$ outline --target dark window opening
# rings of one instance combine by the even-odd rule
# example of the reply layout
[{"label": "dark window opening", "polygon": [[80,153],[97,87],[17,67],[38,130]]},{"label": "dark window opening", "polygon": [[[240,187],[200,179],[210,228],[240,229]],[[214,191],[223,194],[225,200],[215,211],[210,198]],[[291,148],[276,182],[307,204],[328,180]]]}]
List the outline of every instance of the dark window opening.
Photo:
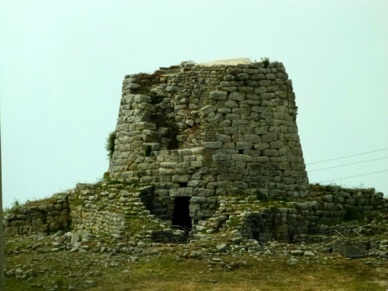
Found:
[{"label": "dark window opening", "polygon": [[179,143],[177,139],[176,135],[171,135],[170,137],[170,141],[167,147],[170,150],[178,149],[179,147]]},{"label": "dark window opening", "polygon": [[175,202],[172,220],[172,225],[175,226],[179,226],[187,231],[190,231],[192,227],[192,221],[190,216],[189,207],[190,201],[190,197],[175,197]]},{"label": "dark window opening", "polygon": [[243,150],[239,150],[239,152],[238,150],[239,154],[243,154]]},{"label": "dark window opening", "polygon": [[170,141],[167,147],[169,150],[178,149],[179,147],[179,142],[177,138],[177,135],[181,134],[176,124],[172,122],[169,122],[167,121],[168,132],[166,137],[170,139]]},{"label": "dark window opening", "polygon": [[182,182],[178,184],[181,186],[179,187],[187,187],[188,185],[188,183],[186,182]]}]

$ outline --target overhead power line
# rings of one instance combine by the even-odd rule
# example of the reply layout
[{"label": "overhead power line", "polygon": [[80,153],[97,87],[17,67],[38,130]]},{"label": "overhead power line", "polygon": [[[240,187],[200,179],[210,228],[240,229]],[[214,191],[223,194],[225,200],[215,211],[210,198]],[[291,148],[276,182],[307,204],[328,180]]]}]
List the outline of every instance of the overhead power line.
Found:
[{"label": "overhead power line", "polygon": [[336,160],[352,157],[357,156],[364,155],[377,152],[387,151],[388,149],[388,148],[383,149],[377,150],[366,152],[355,154],[340,157],[324,160],[309,163],[305,163],[308,165],[320,163]]},{"label": "overhead power line", "polygon": [[349,179],[351,178],[364,176],[376,174],[384,172],[388,172],[388,169],[384,170],[375,172],[368,173],[357,175],[351,176],[340,178],[330,180],[322,181],[319,183],[323,183],[330,182],[340,180]]},{"label": "overhead power line", "polygon": [[353,163],[351,163],[340,165],[335,166],[331,167],[324,168],[313,170],[307,171],[309,172],[313,172],[325,170],[329,169],[342,167],[352,165],[358,164],[365,163],[369,162],[374,161],[385,159],[387,159],[388,157],[388,156],[380,158],[379,158],[367,160]]}]

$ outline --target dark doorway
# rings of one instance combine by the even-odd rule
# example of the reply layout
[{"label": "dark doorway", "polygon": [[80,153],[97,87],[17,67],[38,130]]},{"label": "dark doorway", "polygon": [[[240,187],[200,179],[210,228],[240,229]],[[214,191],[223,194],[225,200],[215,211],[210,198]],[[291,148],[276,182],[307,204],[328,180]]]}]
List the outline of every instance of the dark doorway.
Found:
[{"label": "dark doorway", "polygon": [[190,231],[192,227],[192,223],[191,218],[189,214],[189,211],[190,197],[175,197],[175,202],[173,215],[172,220],[172,225],[179,226],[183,228],[187,231]]}]

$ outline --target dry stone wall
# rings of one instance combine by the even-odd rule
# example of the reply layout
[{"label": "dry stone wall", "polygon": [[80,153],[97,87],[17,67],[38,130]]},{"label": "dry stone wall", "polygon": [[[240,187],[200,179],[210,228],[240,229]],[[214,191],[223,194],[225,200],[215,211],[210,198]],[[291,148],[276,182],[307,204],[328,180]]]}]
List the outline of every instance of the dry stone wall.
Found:
[{"label": "dry stone wall", "polygon": [[134,189],[132,185],[104,182],[95,184],[78,184],[74,190],[72,190],[69,200],[71,211],[70,217],[72,222],[73,229],[78,230],[85,230],[94,233],[103,233],[113,235],[120,235],[127,232],[126,218],[132,216],[140,216],[145,218],[151,213],[145,207],[140,197],[143,189]]},{"label": "dry stone wall", "polygon": [[33,233],[48,232],[54,232],[60,230],[65,230],[69,228],[70,224],[69,214],[68,193],[58,194],[48,199],[43,200],[38,203],[26,203],[26,205],[15,207],[6,214],[4,218],[3,224],[5,228],[4,235],[28,235]]},{"label": "dry stone wall", "polygon": [[234,65],[219,65],[209,67],[188,63],[159,70],[152,74],[138,74],[126,76],[123,85],[123,92],[116,131],[116,140],[109,171],[111,178],[131,182],[155,185],[154,199],[161,209],[170,207],[173,197],[191,196],[190,213],[194,220],[210,218],[217,208],[219,195],[256,195],[271,198],[298,198],[307,196],[308,181],[298,134],[296,122],[297,109],[291,82],[282,63],[275,62],[270,64],[258,63]]},{"label": "dry stone wall", "polygon": [[[163,222],[150,212],[154,187],[140,187],[114,182],[103,182],[95,184],[78,184],[75,189],[63,194],[55,195],[51,198],[15,208],[8,212],[4,220],[5,235],[9,236],[18,235],[29,235],[35,233],[51,233],[60,230],[82,230],[96,234],[108,234],[118,238],[125,238],[139,240],[161,242],[185,242],[189,236],[183,231],[171,229],[171,216],[167,216]],[[301,234],[313,233],[319,231],[321,225],[328,224],[332,225],[341,222],[375,217],[377,213],[388,213],[388,199],[384,198],[383,194],[372,189],[352,189],[335,186],[323,186],[317,184],[310,185],[309,198],[299,201],[258,201],[254,196],[238,197],[218,196],[218,207],[211,218],[204,220],[193,226],[189,239],[198,239],[207,238],[209,234],[218,233],[223,233],[225,239],[236,240],[254,239],[260,241],[274,240],[285,241],[293,241]]]},{"label": "dry stone wall", "polygon": [[388,201],[381,192],[376,192],[374,188],[368,189],[352,189],[335,186],[323,186],[315,184],[310,186],[310,193],[309,198],[303,201],[269,201],[265,203],[260,203],[248,198],[237,201],[223,201],[222,207],[212,219],[207,224],[213,231],[219,229],[221,224],[221,229],[237,229],[244,239],[255,239],[261,241],[273,240],[290,241],[294,241],[298,235],[317,232],[321,229],[321,225],[327,224],[332,225],[346,221],[372,219],[379,213],[388,213]]}]

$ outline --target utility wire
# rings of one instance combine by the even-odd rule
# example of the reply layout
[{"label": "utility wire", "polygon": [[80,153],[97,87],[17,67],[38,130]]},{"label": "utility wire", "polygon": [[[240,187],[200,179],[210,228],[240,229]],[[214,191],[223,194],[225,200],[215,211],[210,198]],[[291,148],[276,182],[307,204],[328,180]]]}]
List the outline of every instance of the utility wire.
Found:
[{"label": "utility wire", "polygon": [[388,157],[388,156],[380,158],[379,158],[367,160],[353,163],[346,164],[334,166],[332,167],[323,168],[314,170],[307,171],[309,172],[313,172],[325,170],[329,169],[342,167],[352,165],[364,163],[374,161],[385,159],[387,159]]},{"label": "utility wire", "polygon": [[361,153],[345,156],[334,158],[326,160],[324,160],[308,163],[305,165],[318,164],[316,163],[321,163],[329,161],[337,160],[346,158],[351,157],[357,156],[364,155],[377,152],[386,151],[388,150],[388,148],[383,149],[377,150]]},{"label": "utility wire", "polygon": [[340,180],[347,179],[351,178],[364,176],[371,175],[384,172],[388,172],[388,169],[384,170],[375,172],[367,173],[359,175],[350,176],[336,179],[329,180],[319,182],[321,183],[324,183],[334,181]]}]

